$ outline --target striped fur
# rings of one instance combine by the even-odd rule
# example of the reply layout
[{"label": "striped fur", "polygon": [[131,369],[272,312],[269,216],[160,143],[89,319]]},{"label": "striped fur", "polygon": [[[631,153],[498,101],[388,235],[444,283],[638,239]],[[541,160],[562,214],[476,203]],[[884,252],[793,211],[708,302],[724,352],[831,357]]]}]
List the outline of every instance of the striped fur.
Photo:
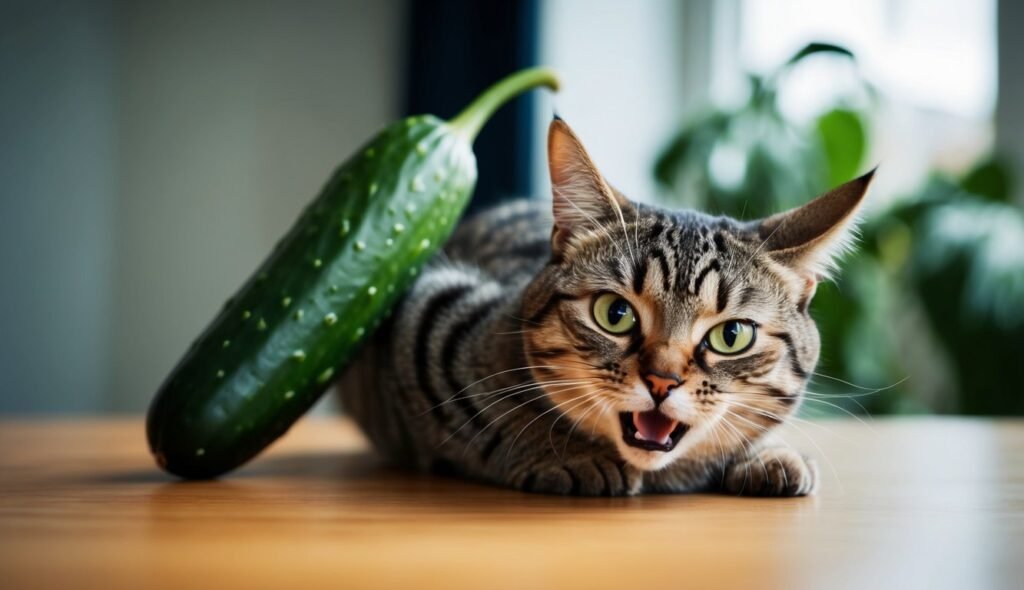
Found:
[{"label": "striped fur", "polygon": [[[465,221],[441,254],[433,261],[340,383],[344,405],[381,452],[410,467],[447,473],[529,491],[564,494],[611,495],[715,489],[753,495],[800,495],[812,492],[817,478],[813,464],[773,439],[770,431],[795,411],[818,355],[818,333],[806,309],[819,273],[829,262],[829,249],[845,242],[850,221],[871,177],[861,178],[795,211],[753,224],[688,211],[673,212],[632,203],[606,185],[569,128],[557,120],[552,126],[551,154],[555,207],[537,200],[511,203]],[[649,451],[625,443],[622,419],[654,408],[689,428],[671,451]],[[707,347],[706,333],[719,322],[739,318],[757,322],[757,338],[749,350],[736,356],[717,355]],[[638,318],[638,328],[622,335],[609,334],[595,323],[591,306],[600,293],[614,293],[628,300]],[[659,401],[642,376],[655,368],[680,375],[682,383]]]}]

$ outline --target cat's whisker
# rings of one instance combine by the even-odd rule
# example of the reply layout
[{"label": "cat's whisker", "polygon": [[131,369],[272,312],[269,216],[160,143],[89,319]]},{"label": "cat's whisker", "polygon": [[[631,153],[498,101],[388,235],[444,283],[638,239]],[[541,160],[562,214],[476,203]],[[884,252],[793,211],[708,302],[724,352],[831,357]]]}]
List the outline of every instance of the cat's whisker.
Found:
[{"label": "cat's whisker", "polygon": [[432,410],[457,401],[489,396],[497,395],[510,392],[517,392],[522,388],[531,389],[537,387],[564,385],[587,381],[583,379],[563,379],[557,380],[540,382],[530,381],[521,383],[516,385],[512,385],[498,389],[484,392],[466,395],[453,396],[442,402],[432,407],[428,412]]},{"label": "cat's whisker", "polygon": [[874,395],[897,386],[908,380],[909,376],[894,384],[880,388],[874,389],[864,388],[841,380],[816,373],[813,374],[832,379],[863,390],[863,393],[822,393],[805,390],[803,395],[808,398],[831,399],[848,399],[853,403],[866,415],[870,415],[870,411],[856,398],[866,397]]},{"label": "cat's whisker", "polygon": [[808,420],[795,415],[781,416],[763,408],[757,408],[737,401],[722,399],[717,401],[727,406],[733,406],[742,408],[778,422],[793,422],[806,424],[822,430],[830,435],[835,436],[853,444],[857,444],[856,442],[846,437],[835,432],[823,424],[812,420]]},{"label": "cat's whisker", "polygon": [[517,335],[531,333],[536,332],[540,330],[539,328],[530,328],[526,329],[510,331],[494,332],[493,331],[493,335]]},{"label": "cat's whisker", "polygon": [[[733,416],[740,419],[760,432],[756,437],[760,438],[761,434],[767,433],[769,429],[762,425],[758,424],[747,418],[729,409],[727,409],[724,417]],[[749,448],[753,448],[755,440],[751,435],[743,434]],[[730,426],[738,429],[738,426],[727,420]]]},{"label": "cat's whisker", "polygon": [[856,398],[868,397],[876,394],[876,391],[871,391],[859,393],[847,393],[831,392],[827,393],[813,392],[805,390],[803,395],[809,395],[821,398],[827,398],[850,399],[852,400]]},{"label": "cat's whisker", "polygon": [[[421,417],[441,406],[454,402],[458,398],[464,399],[503,392],[515,386],[510,386],[487,392],[467,396],[462,394],[473,387],[489,379],[513,372],[526,370],[541,369],[553,369],[567,371],[574,369],[571,366],[547,364],[549,365],[533,365],[508,369],[497,372],[477,380],[461,389],[444,401],[436,405],[429,408],[417,417]],[[549,384],[555,384],[566,380],[540,381],[536,381],[532,379],[518,385]],[[576,362],[584,366],[597,369],[599,367],[583,361],[579,361],[571,359],[566,359],[570,362]]]},{"label": "cat's whisker", "polygon": [[638,237],[638,233],[640,224],[639,208],[634,207],[634,221],[633,225],[634,229],[634,243],[636,247],[637,251],[641,251]]},{"label": "cat's whisker", "polygon": [[[525,431],[538,420],[548,413],[558,409],[566,404],[576,402],[579,398],[597,395],[594,393],[586,393],[561,403],[543,412],[535,417],[529,422],[519,431],[507,450],[506,455],[506,460],[511,454],[514,449],[515,445]],[[563,411],[556,417],[554,425],[565,415]],[[552,442],[552,452],[559,456]]]},{"label": "cat's whisker", "polygon": [[[516,405],[516,406],[488,422],[485,426],[474,434],[466,444],[463,450],[463,456],[472,446],[472,444],[480,434],[494,425],[506,416],[532,403],[542,399],[548,395],[543,391],[533,394],[530,398]],[[454,432],[437,446],[439,448],[454,436]]]},{"label": "cat's whisker", "polygon": [[[837,409],[858,421],[861,424],[866,427],[875,435],[878,433],[874,430],[873,426],[856,414],[841,406],[835,403],[813,397],[804,397],[805,401],[818,403]],[[873,419],[870,414],[866,414],[869,420]]]},{"label": "cat's whisker", "polygon": [[[594,380],[587,378],[538,382],[530,382],[507,388],[503,388],[508,391],[499,390],[494,392],[486,392],[486,395],[496,395],[500,393],[506,393],[510,395],[504,395],[499,399],[492,402],[481,411],[485,411],[497,403],[513,395],[517,395],[533,389],[544,389],[556,387],[565,387],[579,385],[594,385]],[[563,390],[559,389],[550,389],[548,393],[556,393]]]},{"label": "cat's whisker", "polygon": [[756,428],[762,432],[766,433],[770,430],[765,426],[754,422],[748,418],[736,412],[732,411],[732,409],[728,408],[726,413],[736,417]]},{"label": "cat's whisker", "polygon": [[[875,435],[877,434],[873,427],[859,416],[837,404],[828,401],[807,396],[803,396],[803,401],[813,402],[818,403],[832,407],[841,411],[853,418],[866,427]],[[721,392],[726,393],[732,396],[749,396],[750,399],[755,399],[759,400],[764,399],[765,394],[749,392]],[[866,414],[870,420],[870,414]]]},{"label": "cat's whisker", "polygon": [[[788,418],[795,421],[788,422],[793,429],[800,434],[812,444],[818,452],[819,457],[827,463],[831,472],[840,486],[841,492],[846,493],[837,470],[832,462],[814,438],[803,429],[799,427],[798,422],[805,422],[808,424],[817,424],[811,421],[807,421],[795,420],[795,415]],[[729,404],[741,406],[749,410],[755,410],[751,407],[737,402],[725,402]],[[740,416],[739,415],[732,411],[732,415]]]},{"label": "cat's whisker", "polygon": [[[734,412],[731,410],[727,410],[727,414],[735,416],[763,433],[768,433],[770,429],[765,426],[756,423],[744,416],[736,412]],[[758,460],[764,473],[765,479],[769,479],[767,468],[762,458],[760,453],[755,453],[754,455]],[[784,468],[780,471],[782,471],[784,478],[786,478],[785,483],[786,487],[788,487],[788,477],[785,472]]]},{"label": "cat's whisker", "polygon": [[721,438],[718,433],[718,423],[722,419],[720,418],[710,424],[708,429],[710,434],[714,437],[717,448],[718,447],[721,460],[721,473],[722,473],[719,484],[720,487],[724,485],[725,473],[725,469],[728,463],[724,446]]},{"label": "cat's whisker", "polygon": [[529,320],[529,319],[519,317],[506,312],[501,312],[501,315],[511,319],[519,322],[523,322],[537,326],[543,326],[543,324]]},{"label": "cat's whisker", "polygon": [[[571,438],[573,434],[578,427],[584,420],[589,413],[598,408],[603,407],[607,410],[607,404],[595,396],[586,400],[587,404],[593,404],[582,415],[573,420],[574,424],[570,429],[566,436],[561,455],[559,456],[564,456]],[[557,421],[549,429],[548,440],[554,450],[554,443],[552,439],[554,427]],[[603,410],[597,419],[599,419],[603,416],[604,412]],[[599,393],[607,393],[603,388]],[[593,427],[596,428],[596,421]],[[567,416],[568,411],[564,412]]]},{"label": "cat's whisker", "polygon": [[[720,421],[722,425],[726,427],[734,434],[735,434],[738,441],[748,455],[752,445],[751,441],[728,420],[728,413],[726,413]],[[749,469],[750,461],[744,463],[746,470],[744,485],[741,490],[745,489],[746,483],[750,479],[749,474]]]},{"label": "cat's whisker", "polygon": [[629,235],[621,208],[617,200],[613,199],[612,201],[623,230],[623,236],[630,253],[630,258],[634,268],[637,266],[637,259],[629,240]]},{"label": "cat's whisker", "polygon": [[[802,405],[799,413],[809,419],[809,422],[820,424],[836,418],[837,414],[826,406],[821,407],[809,405]],[[867,426],[872,435],[878,435],[869,422]],[[870,418],[870,414],[865,410],[865,414]],[[859,406],[863,409],[863,406]]]},{"label": "cat's whisker", "polygon": [[[556,390],[547,390],[543,391],[538,395],[525,402],[518,404],[490,421],[473,436],[467,444],[467,449],[477,437],[505,417],[533,402],[546,396],[568,392],[587,387],[593,387],[593,383],[588,381],[574,385],[568,385]],[[497,400],[481,411],[478,415],[495,404],[503,400]]]},{"label": "cat's whisker", "polygon": [[872,394],[894,388],[908,381],[910,377],[909,375],[890,385],[878,388],[872,388],[861,386],[845,380],[822,373],[814,371],[812,371],[812,375],[834,381],[864,391],[868,391]]},{"label": "cat's whisker", "polygon": [[804,395],[806,399],[825,399],[830,398],[847,399],[858,407],[864,415],[870,416],[870,413],[866,407],[856,398],[871,394],[868,393],[856,395],[846,395],[838,394],[834,395],[820,394],[805,390]]},{"label": "cat's whisker", "polygon": [[593,439],[596,435],[596,427],[604,417],[608,410],[612,408],[611,404],[603,400],[598,399],[598,402],[603,408],[601,412],[593,423],[590,435]]},{"label": "cat's whisker", "polygon": [[499,394],[522,387],[532,387],[536,386],[564,384],[570,381],[583,381],[580,379],[564,379],[540,382],[531,379],[515,385],[511,385],[497,389],[470,395],[462,395],[470,386],[450,396],[445,400],[429,408],[417,416],[422,417],[436,409],[457,401],[457,399],[468,399],[472,398]]},{"label": "cat's whisker", "polygon": [[789,218],[785,216],[759,245],[745,262],[743,266],[744,270],[748,266],[753,259],[775,234],[780,229],[785,225]]},{"label": "cat's whisker", "polygon": [[552,189],[558,199],[563,199],[570,204],[574,208],[582,214],[596,227],[602,229],[610,242],[618,249],[621,256],[625,257],[625,253],[614,239],[607,227],[599,222],[591,215],[576,204],[561,187],[556,186]]},{"label": "cat's whisker", "polygon": [[[598,395],[603,392],[595,390],[594,395],[587,397],[581,401],[561,411],[552,422],[549,428],[548,435],[548,441],[553,453],[560,458],[565,454],[560,454],[556,448],[553,439],[554,430],[558,423],[562,418],[569,417],[569,412],[579,407],[588,405]],[[566,447],[568,444],[568,440],[572,432],[578,424],[578,420],[571,420],[574,424],[566,438]]]},{"label": "cat's whisker", "polygon": [[814,375],[834,380],[855,388],[863,390],[863,393],[822,393],[805,390],[804,395],[809,399],[813,398],[820,399],[848,399],[853,403],[857,405],[864,414],[870,416],[870,411],[856,398],[866,397],[871,396],[898,386],[908,380],[909,376],[904,378],[897,382],[881,388],[871,389],[859,386],[839,379],[815,372]]},{"label": "cat's whisker", "polygon": [[732,459],[732,457],[735,453],[734,447],[729,443],[728,434],[724,429],[720,419],[714,424],[714,430],[716,438],[718,439],[721,451],[723,472],[723,480],[724,482],[725,469]]},{"label": "cat's whisker", "polygon": [[553,439],[554,428],[555,428],[560,420],[568,416],[569,412],[581,406],[585,406],[590,403],[592,395],[571,406],[566,408],[557,415],[550,425],[547,438],[551,449],[554,454],[561,459],[563,455],[559,453],[555,446]]},{"label": "cat's whisker", "polygon": [[752,441],[735,427],[728,419],[728,412],[722,416],[721,422],[724,426],[730,429],[733,434],[735,434],[740,445],[748,449],[750,448]]},{"label": "cat's whisker", "polygon": [[[563,359],[559,359],[563,362],[574,363],[577,365],[597,370],[603,370],[604,367],[601,365],[592,363],[582,358],[565,358]],[[559,366],[554,368],[565,370],[569,370],[575,367]]]},{"label": "cat's whisker", "polygon": [[506,459],[510,457],[515,445],[525,431],[539,419],[553,411],[555,411],[564,406],[585,397],[599,395],[601,391],[591,391],[569,399],[554,405],[538,415],[531,420],[516,434],[506,453]]},{"label": "cat's whisker", "polygon": [[[754,445],[754,441],[744,434],[734,425],[726,419],[723,422],[733,429],[745,439],[748,456],[751,455]],[[766,481],[769,477],[767,467],[761,457],[760,453],[752,453],[753,457],[756,458],[761,467]],[[748,459],[745,463],[747,473],[745,482],[749,480],[749,472],[751,461]],[[754,424],[739,415],[731,411],[726,413],[726,416],[731,415],[742,418],[749,423]],[[763,427],[761,429],[767,432]],[[755,424],[753,426],[760,426]]]},{"label": "cat's whisker", "polygon": [[[730,400],[718,400],[722,403],[728,406],[737,406],[781,422],[785,422],[803,433],[797,424],[803,424],[815,427],[815,428],[852,444],[859,444],[849,438],[836,432],[819,421],[805,419],[795,414],[791,414],[783,417],[762,408],[756,408],[747,404],[745,404],[735,399]],[[751,394],[733,393],[729,395],[733,398],[746,399],[750,401],[762,401],[762,396]],[[876,434],[873,429],[871,429],[872,434]]]},{"label": "cat's whisker", "polygon": [[471,383],[460,390],[452,397],[454,397],[483,382],[498,376],[513,372],[527,370],[547,368],[556,369],[561,367],[546,365],[531,365],[529,366],[517,367],[496,372]]},{"label": "cat's whisker", "polygon": [[[438,449],[452,439],[455,435],[496,404],[513,397],[535,390],[542,390],[540,396],[530,399],[539,399],[543,396],[548,394],[543,385],[533,385],[521,390],[516,390],[502,395],[483,408],[479,410],[457,428],[450,433],[442,442],[437,445]],[[589,381],[576,381],[578,382],[559,384],[569,389],[560,389],[558,392],[566,391],[592,385]],[[529,403],[529,401],[517,405],[511,410],[499,417],[499,419],[505,415]],[[498,419],[496,419],[476,433],[479,435]],[[471,441],[476,439],[475,435]]]}]

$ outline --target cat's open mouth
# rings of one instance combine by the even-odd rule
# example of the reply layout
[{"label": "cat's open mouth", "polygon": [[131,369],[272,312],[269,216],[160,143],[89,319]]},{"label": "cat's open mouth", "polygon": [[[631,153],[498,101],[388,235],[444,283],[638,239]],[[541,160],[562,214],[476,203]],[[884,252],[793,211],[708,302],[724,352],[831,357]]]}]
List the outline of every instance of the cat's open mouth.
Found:
[{"label": "cat's open mouth", "polygon": [[667,452],[673,449],[689,428],[686,424],[673,419],[655,409],[641,412],[626,412],[620,413],[620,421],[622,426],[624,442],[629,445],[645,450]]}]

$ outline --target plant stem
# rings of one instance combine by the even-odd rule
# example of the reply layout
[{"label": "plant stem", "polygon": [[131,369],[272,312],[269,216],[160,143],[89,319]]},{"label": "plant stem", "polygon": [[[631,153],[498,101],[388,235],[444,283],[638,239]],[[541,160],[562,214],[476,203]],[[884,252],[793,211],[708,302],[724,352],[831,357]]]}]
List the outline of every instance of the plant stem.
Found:
[{"label": "plant stem", "polygon": [[473,142],[484,124],[489,120],[496,110],[513,98],[530,89],[540,86],[546,86],[554,91],[558,90],[560,82],[556,74],[550,68],[538,67],[520,71],[505,78],[494,84],[478,97],[451,121],[450,125],[471,142]]}]

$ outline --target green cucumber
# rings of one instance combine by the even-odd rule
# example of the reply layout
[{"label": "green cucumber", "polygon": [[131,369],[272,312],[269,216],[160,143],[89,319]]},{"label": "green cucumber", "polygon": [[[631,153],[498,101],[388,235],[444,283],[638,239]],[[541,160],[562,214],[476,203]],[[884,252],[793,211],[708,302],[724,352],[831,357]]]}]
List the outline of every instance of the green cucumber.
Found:
[{"label": "green cucumber", "polygon": [[241,465],[282,435],[321,395],[398,301],[423,265],[448,238],[472,194],[476,179],[476,163],[471,144],[482,126],[499,106],[523,91],[543,85],[557,90],[558,80],[551,71],[539,68],[516,73],[490,88],[449,123],[429,115],[408,118],[388,126],[337,169],[322,190],[266,260],[231,299],[167,377],[151,405],[147,419],[147,440],[157,463],[168,472],[186,478],[213,478]]}]

